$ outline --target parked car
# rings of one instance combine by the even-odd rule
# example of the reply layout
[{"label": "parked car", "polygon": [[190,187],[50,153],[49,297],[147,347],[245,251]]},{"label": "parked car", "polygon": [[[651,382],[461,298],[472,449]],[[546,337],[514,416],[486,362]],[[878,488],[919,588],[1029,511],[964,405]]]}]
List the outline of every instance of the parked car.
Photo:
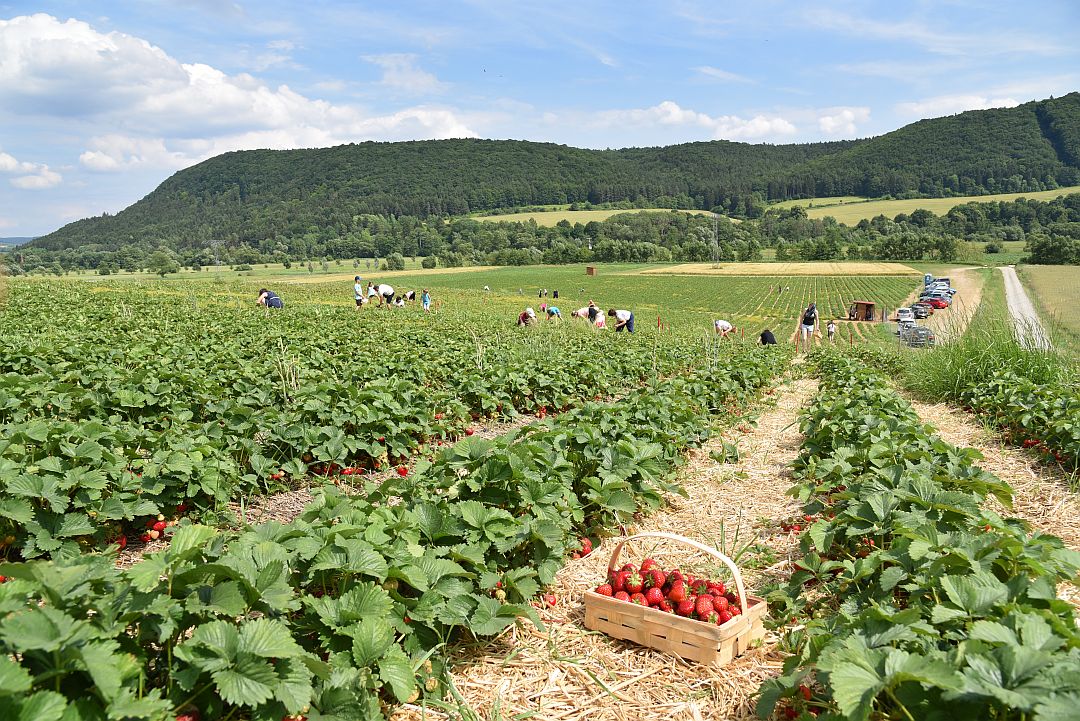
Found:
[{"label": "parked car", "polygon": [[950,307],[950,302],[944,299],[940,298],[930,298],[924,302],[929,305],[935,309],[942,309]]},{"label": "parked car", "polygon": [[936,341],[936,337],[930,329],[924,326],[912,325],[903,328],[900,334],[900,341],[909,347],[931,347],[935,345]]},{"label": "parked car", "polygon": [[907,307],[898,308],[896,313],[896,317],[898,321],[915,320],[915,315],[912,309]]},{"label": "parked car", "polygon": [[897,330],[893,333],[902,337],[906,329],[916,326],[916,322],[913,317],[909,319],[901,319],[897,321]]},{"label": "parked car", "polygon": [[933,313],[933,308],[927,304],[923,303],[916,303],[911,306],[911,309],[914,315],[915,319],[919,320],[928,318]]}]

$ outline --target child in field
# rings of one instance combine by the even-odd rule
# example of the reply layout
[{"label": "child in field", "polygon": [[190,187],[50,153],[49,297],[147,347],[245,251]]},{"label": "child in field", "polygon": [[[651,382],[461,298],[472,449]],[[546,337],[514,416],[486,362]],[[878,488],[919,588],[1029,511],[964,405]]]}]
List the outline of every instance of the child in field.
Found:
[{"label": "child in field", "polygon": [[431,301],[429,293],[427,289],[423,289],[421,297],[422,306],[425,313],[430,311],[430,305]]},{"label": "child in field", "polygon": [[365,290],[361,282],[361,276],[354,276],[354,287],[355,307],[358,311],[367,300],[365,296]]},{"label": "child in field", "polygon": [[827,325],[827,333],[828,339],[830,343],[834,341],[834,338],[836,329],[836,325],[834,320],[830,320]]},{"label": "child in field", "polygon": [[630,311],[622,309],[608,309],[607,316],[615,318],[615,332],[621,332],[625,330],[630,333],[634,333],[634,314]]}]

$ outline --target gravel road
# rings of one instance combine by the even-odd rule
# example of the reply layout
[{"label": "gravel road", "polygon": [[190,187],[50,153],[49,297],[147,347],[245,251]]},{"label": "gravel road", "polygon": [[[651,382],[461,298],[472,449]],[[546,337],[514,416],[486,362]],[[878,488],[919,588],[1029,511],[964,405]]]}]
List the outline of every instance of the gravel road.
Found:
[{"label": "gravel road", "polygon": [[1050,341],[1034,307],[1019,279],[1013,266],[1000,267],[1004,277],[1007,305],[1014,322],[1018,339],[1023,346],[1030,349],[1050,349]]}]

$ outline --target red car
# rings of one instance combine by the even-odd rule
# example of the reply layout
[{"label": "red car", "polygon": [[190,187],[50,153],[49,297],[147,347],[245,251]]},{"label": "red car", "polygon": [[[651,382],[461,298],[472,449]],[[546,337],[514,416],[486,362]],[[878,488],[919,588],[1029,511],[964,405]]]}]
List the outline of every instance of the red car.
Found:
[{"label": "red car", "polygon": [[949,303],[943,299],[937,298],[932,298],[920,302],[922,302],[936,309],[943,309],[949,307]]}]

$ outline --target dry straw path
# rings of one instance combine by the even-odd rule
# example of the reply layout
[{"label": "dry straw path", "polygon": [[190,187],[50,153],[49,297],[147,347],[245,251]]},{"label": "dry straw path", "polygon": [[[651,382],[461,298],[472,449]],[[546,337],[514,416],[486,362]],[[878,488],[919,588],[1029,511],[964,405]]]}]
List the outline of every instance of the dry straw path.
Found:
[{"label": "dry straw path", "polygon": [[[451,675],[459,694],[480,719],[509,719],[530,713],[529,718],[564,721],[643,721],[751,718],[755,692],[763,679],[779,673],[783,658],[775,646],[777,637],[770,634],[763,645],[722,668],[699,665],[585,630],[582,594],[602,581],[615,541],[608,538],[589,557],[567,563],[551,588],[558,600],[556,607],[539,611],[547,629],[541,632],[528,625],[513,629],[480,649],[458,648],[450,653]],[[739,462],[722,464],[709,455],[723,448],[719,438],[693,455],[681,479],[690,497],[674,497],[670,506],[643,520],[638,530],[666,530],[723,546],[729,551],[750,543],[756,545],[745,575],[749,589],[757,589],[765,579],[787,578],[797,551],[796,537],[782,532],[777,521],[796,513],[799,505],[784,494],[791,484],[788,465],[797,454],[802,438],[798,431],[797,414],[817,388],[814,380],[792,380],[777,390],[775,405],[760,415],[755,428],[745,427],[724,434],[729,442],[737,441],[741,450]],[[709,568],[702,557],[670,543],[654,547],[641,543],[629,558],[632,562],[652,554],[664,567]],[[395,721],[447,718],[444,714],[407,705],[395,715]]]},{"label": "dry straw path", "polygon": [[[930,404],[909,399],[914,409],[923,421],[934,426],[945,441],[955,446],[976,448],[985,458],[978,465],[1011,485],[1013,492],[1013,508],[1008,510],[992,500],[989,507],[1004,516],[1017,517],[1029,523],[1035,531],[1059,536],[1071,550],[1080,551],[1080,496],[1073,490],[1066,475],[1059,470],[1042,465],[1032,453],[1007,446],[990,430],[982,426],[969,414],[946,404]],[[1080,606],[1080,590],[1070,586],[1059,587],[1059,595]]]}]

